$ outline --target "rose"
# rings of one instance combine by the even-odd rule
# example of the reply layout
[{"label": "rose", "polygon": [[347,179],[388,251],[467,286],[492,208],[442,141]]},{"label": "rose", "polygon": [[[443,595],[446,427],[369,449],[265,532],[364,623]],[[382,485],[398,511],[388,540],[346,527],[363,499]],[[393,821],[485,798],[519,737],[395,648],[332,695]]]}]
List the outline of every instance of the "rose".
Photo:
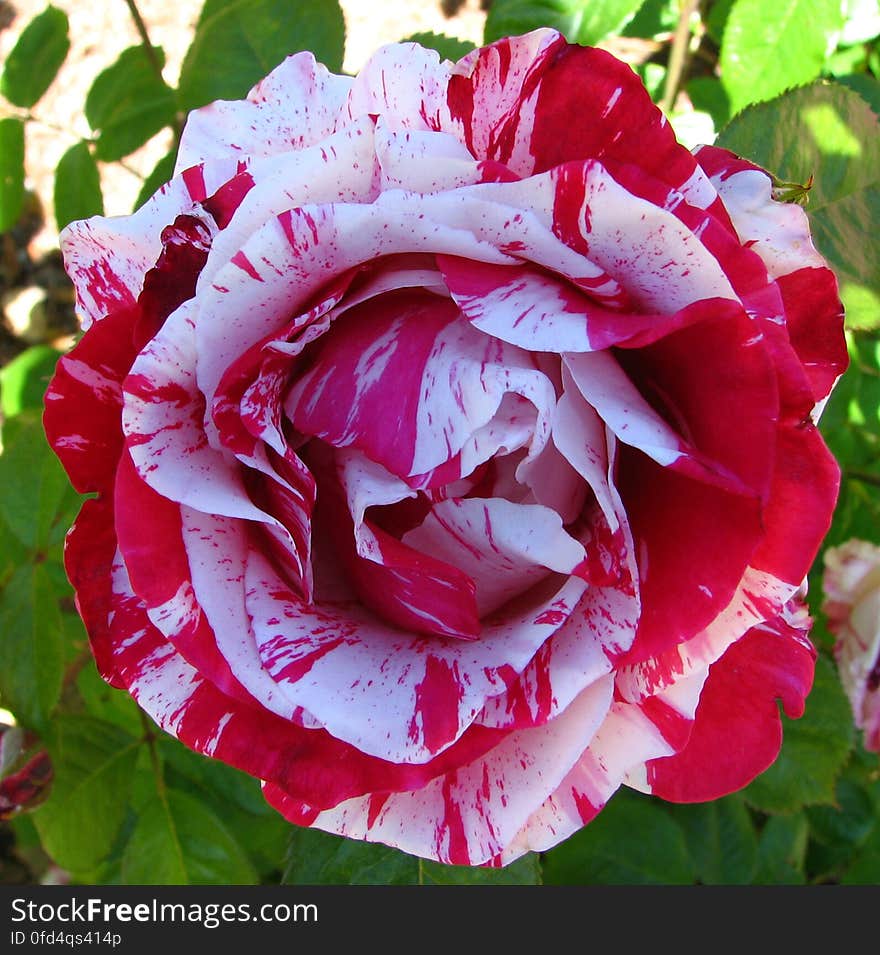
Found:
[{"label": "rose", "polygon": [[621,783],[679,801],[711,799],[742,786],[774,760],[782,737],[776,698],[793,717],[802,713],[815,659],[798,590],[829,524],[839,473],[812,420],[847,362],[836,281],[811,243],[804,211],[773,200],[768,173],[720,148],[684,149],[627,65],[545,30],[495,43],[452,64],[412,43],[381,48],[355,79],[331,75],[307,53],[288,58],[242,102],[219,102],[192,113],[183,135],[175,177],[133,216],[72,223],[61,239],[86,334],[60,365],[46,397],[45,429],[77,489],[92,492],[67,540],[66,561],[100,672],[186,745],[261,778],[266,798],[293,822],[390,845],[443,862],[497,865],[555,844],[593,818]]},{"label": "rose", "polygon": [[864,744],[867,749],[880,752],[880,546],[865,540],[851,539],[838,546],[828,548],[824,555],[823,591],[824,597],[822,608],[827,618],[828,628],[835,636],[834,654],[843,687],[850,701],[856,725],[864,732]]}]

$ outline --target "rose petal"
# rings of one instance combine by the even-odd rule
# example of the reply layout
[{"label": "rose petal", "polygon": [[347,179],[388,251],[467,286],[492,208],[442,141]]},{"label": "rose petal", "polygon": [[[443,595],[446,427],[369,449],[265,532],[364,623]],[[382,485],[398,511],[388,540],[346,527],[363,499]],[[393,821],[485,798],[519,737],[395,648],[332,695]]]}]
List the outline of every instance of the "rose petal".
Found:
[{"label": "rose petal", "polygon": [[[484,864],[498,855],[540,802],[559,784],[608,710],[610,681],[603,679],[581,694],[558,718],[543,726],[513,732],[483,758],[410,793],[391,794],[387,798],[351,800],[313,817],[312,826],[352,838],[376,841],[451,864],[468,865]],[[289,798],[278,786],[264,786],[265,797],[285,815],[293,815],[288,808]],[[291,806],[297,816],[302,807]]]},{"label": "rose petal", "polygon": [[397,762],[422,763],[448,747],[471,725],[486,699],[504,691],[548,637],[560,627],[585,590],[583,581],[572,579],[560,586],[551,582],[498,620],[485,620],[482,636],[476,641],[436,638],[430,641],[382,623],[361,606],[338,604],[307,605],[290,592],[264,558],[253,552],[249,562],[247,602],[253,628],[265,667],[293,704],[310,712],[336,737],[347,741],[362,751]]},{"label": "rose petal", "polygon": [[349,77],[332,74],[308,52],[302,52],[288,57],[251,90],[246,101],[217,101],[190,113],[180,141],[175,173],[200,163],[225,157],[238,158],[273,155],[278,152],[291,152],[317,143],[333,132],[352,83]]},{"label": "rose petal", "polygon": [[739,640],[711,667],[697,708],[693,730],[687,745],[675,755],[647,762],[647,791],[676,802],[695,802],[715,799],[741,788],[766,769],[777,757],[782,740],[782,726],[776,701],[780,696],[786,713],[793,719],[802,715],[806,696],[811,688],[816,652],[804,635],[804,627],[795,627],[778,618],[751,630]]}]

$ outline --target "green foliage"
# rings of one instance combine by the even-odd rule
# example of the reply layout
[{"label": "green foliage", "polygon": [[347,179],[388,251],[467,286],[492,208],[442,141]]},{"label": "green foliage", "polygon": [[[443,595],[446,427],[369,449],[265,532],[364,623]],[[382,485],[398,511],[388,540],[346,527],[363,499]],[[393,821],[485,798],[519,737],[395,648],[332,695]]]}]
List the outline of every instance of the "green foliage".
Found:
[{"label": "green foliage", "polygon": [[122,857],[122,880],[129,884],[253,884],[258,881],[256,872],[244,851],[217,815],[196,799],[177,790],[159,790],[141,812]]},{"label": "green foliage", "polygon": [[133,152],[164,128],[174,124],[176,113],[176,101],[174,91],[166,85],[161,76],[161,69],[164,65],[164,54],[161,48],[139,45],[124,50],[113,64],[98,75],[90,88],[85,104],[85,113],[90,126],[97,134],[95,149],[96,158],[103,161],[119,160]]},{"label": "green foliage", "polygon": [[133,211],[139,208],[165,183],[172,178],[177,153],[176,146],[172,151],[162,157],[144,181],[133,207]]},{"label": "green foliage", "polygon": [[569,41],[588,45],[593,44],[620,30],[633,18],[645,0],[494,0],[490,8],[486,23],[484,38],[487,43],[505,36],[525,33],[540,27],[552,27],[564,34]]},{"label": "green foliage", "polygon": [[49,744],[55,775],[49,799],[34,813],[34,821],[47,851],[58,864],[75,872],[91,869],[104,859],[112,848],[128,811],[132,777],[139,741],[114,725],[89,717],[71,715],[57,724],[55,738]]},{"label": "green foliage", "polygon": [[54,193],[54,205],[56,224],[59,231],[72,221],[102,214],[104,209],[99,170],[94,157],[87,143],[81,142],[71,147],[62,157],[57,165]]},{"label": "green foliage", "polygon": [[833,49],[843,24],[840,0],[779,0],[771,5],[759,0],[735,0],[726,19],[720,62],[721,77],[735,112],[751,103],[772,98],[785,90],[812,81],[821,74],[827,54]]},{"label": "green foliage", "polygon": [[30,22],[9,54],[0,77],[0,93],[13,105],[24,108],[30,108],[38,102],[54,80],[69,51],[68,18],[64,11],[49,4],[45,10]]},{"label": "green foliage", "polygon": [[26,408],[39,408],[60,353],[56,348],[46,345],[37,345],[25,350],[0,369],[0,409],[4,418],[12,418]]},{"label": "green foliage", "polygon": [[311,50],[319,61],[335,72],[341,71],[344,48],[344,17],[336,0],[301,0],[294,6],[286,0],[207,0],[202,10],[193,41],[182,64],[179,89],[181,106],[188,110],[217,99],[235,99],[244,97],[252,86],[289,55],[302,50]]},{"label": "green foliage", "polygon": [[848,337],[850,364],[827,404],[819,424],[829,447],[843,468],[840,494],[833,524],[826,540],[827,545],[838,545],[850,537],[875,540],[880,522],[880,495],[876,492],[880,484],[880,333],[874,332],[849,332]]},{"label": "green foliage", "polygon": [[754,819],[740,795],[733,795],[714,802],[687,806],[669,806],[670,817],[678,822],[684,832],[687,846],[695,867],[697,880],[703,884],[715,885],[750,884],[754,879],[758,862],[758,839]]},{"label": "green foliage", "polygon": [[25,146],[24,125],[21,120],[13,117],[0,119],[0,232],[8,231],[16,222],[22,209],[24,197],[25,165]]},{"label": "green foliage", "polygon": [[774,816],[767,819],[760,833],[758,844],[757,867],[754,883],[765,885],[801,885],[806,882],[805,869],[806,853],[810,835],[808,822],[803,812],[786,816]]}]

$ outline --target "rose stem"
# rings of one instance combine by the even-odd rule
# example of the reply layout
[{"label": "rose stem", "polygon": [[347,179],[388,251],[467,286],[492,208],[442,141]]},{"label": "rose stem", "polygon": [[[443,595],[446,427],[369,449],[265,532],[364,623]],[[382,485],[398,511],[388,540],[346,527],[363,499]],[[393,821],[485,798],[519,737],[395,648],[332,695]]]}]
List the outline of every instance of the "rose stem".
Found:
[{"label": "rose stem", "polygon": [[670,53],[662,100],[659,105],[662,111],[668,115],[672,109],[683,77],[691,34],[690,25],[691,16],[700,5],[700,0],[680,0],[680,11],[678,23],[674,35]]}]

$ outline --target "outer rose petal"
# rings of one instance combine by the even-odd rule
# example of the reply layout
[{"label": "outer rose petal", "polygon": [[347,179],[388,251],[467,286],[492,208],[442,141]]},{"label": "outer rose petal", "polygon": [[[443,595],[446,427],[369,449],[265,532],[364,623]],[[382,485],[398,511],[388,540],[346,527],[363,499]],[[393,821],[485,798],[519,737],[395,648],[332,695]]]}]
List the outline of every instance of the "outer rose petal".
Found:
[{"label": "outer rose petal", "polygon": [[84,329],[114,311],[132,306],[142,290],[145,273],[153,267],[162,250],[162,229],[174,222],[178,215],[199,213],[198,205],[234,175],[237,169],[236,162],[228,160],[204,167],[198,166],[185,170],[164,186],[131,216],[98,217],[70,223],[62,232],[59,239],[66,269],[75,287],[77,313]]},{"label": "outer rose petal", "polygon": [[454,743],[475,720],[486,700],[508,689],[547,639],[565,622],[587,587],[575,577],[560,585],[552,580],[506,615],[486,621],[479,641],[435,637],[431,640],[384,623],[359,604],[329,603],[309,606],[287,589],[267,560],[253,552],[249,559],[247,582],[247,610],[265,668],[293,705],[303,707],[340,739],[346,740],[363,752],[396,762],[425,763]]},{"label": "outer rose petal", "polygon": [[307,51],[288,57],[252,90],[245,101],[218,101],[190,113],[181,138],[176,165],[176,172],[206,161],[224,157],[239,158],[270,155],[301,149],[319,142],[333,132],[352,82],[350,78],[332,74]]},{"label": "outer rose petal", "polygon": [[[368,841],[378,841],[450,864],[469,865],[485,864],[498,856],[538,803],[556,787],[583,749],[584,740],[590,738],[607,712],[610,701],[610,680],[601,680],[580,695],[558,718],[542,726],[511,733],[482,759],[435,780],[418,791],[354,800],[313,816],[311,826]],[[303,810],[278,785],[264,788],[267,799],[294,822]]]},{"label": "outer rose petal", "polygon": [[694,802],[715,799],[741,788],[766,769],[777,757],[782,740],[782,726],[776,699],[781,698],[786,714],[795,719],[803,714],[806,697],[812,685],[816,652],[804,635],[810,624],[809,617],[793,626],[781,617],[753,629],[738,641],[711,667],[696,713],[693,731],[686,746],[675,755],[647,762],[647,791],[676,802]]}]

